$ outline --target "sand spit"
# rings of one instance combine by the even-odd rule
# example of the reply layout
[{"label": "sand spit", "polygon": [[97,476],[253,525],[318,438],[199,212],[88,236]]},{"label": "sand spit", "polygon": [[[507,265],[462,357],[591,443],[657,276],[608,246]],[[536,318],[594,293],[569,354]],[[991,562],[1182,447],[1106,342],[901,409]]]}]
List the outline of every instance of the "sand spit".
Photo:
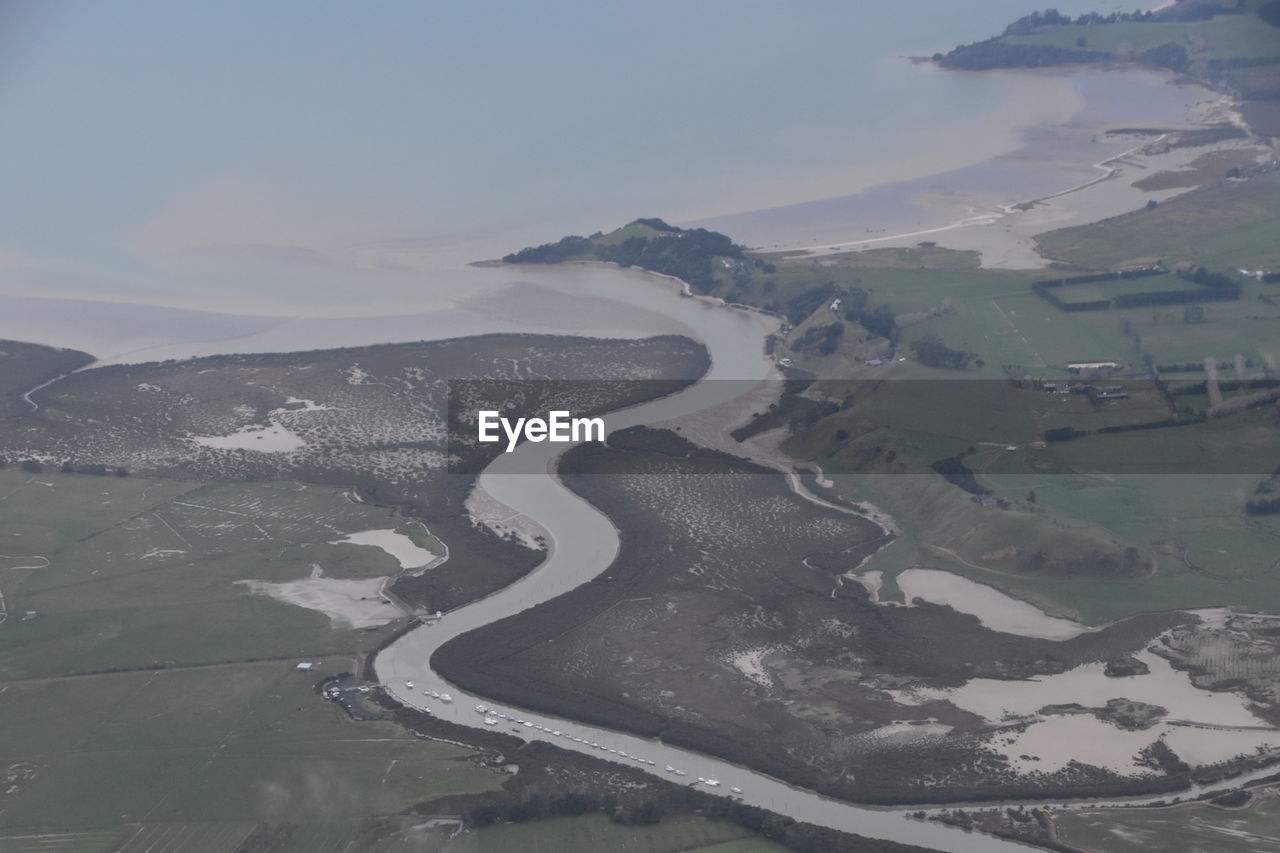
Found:
[{"label": "sand spit", "polygon": [[547,531],[537,522],[525,515],[517,513],[493,498],[477,483],[468,496],[466,503],[466,509],[473,522],[486,528],[500,537],[513,537],[528,549],[539,549],[550,539]]}]

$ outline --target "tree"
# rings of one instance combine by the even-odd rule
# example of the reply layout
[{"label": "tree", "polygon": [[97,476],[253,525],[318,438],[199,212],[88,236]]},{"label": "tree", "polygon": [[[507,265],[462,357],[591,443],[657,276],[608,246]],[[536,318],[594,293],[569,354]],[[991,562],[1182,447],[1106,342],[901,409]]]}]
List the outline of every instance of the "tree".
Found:
[{"label": "tree", "polygon": [[960,370],[968,369],[970,362],[974,359],[975,354],[954,349],[947,346],[935,335],[928,335],[911,342],[911,349],[916,358],[923,364],[927,366]]}]

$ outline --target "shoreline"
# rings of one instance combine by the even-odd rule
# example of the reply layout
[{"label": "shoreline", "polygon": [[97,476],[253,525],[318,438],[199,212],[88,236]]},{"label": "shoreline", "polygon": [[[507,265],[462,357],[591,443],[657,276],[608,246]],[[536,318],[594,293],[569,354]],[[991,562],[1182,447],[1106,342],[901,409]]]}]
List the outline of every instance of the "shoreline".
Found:
[{"label": "shoreline", "polygon": [[[1144,87],[1171,87],[1150,90],[1173,101],[1197,99],[1181,105],[1181,116],[1158,124],[1169,129],[1160,137],[1142,136],[1138,143],[1100,158],[1088,156],[1087,145],[1121,139],[1114,131],[1134,126],[1135,118],[1102,115],[1101,96],[1084,93],[1085,103],[1068,119],[1054,124],[1024,126],[1021,146],[966,169],[935,171],[923,179],[891,181],[852,195],[713,218],[701,222],[735,237],[734,220],[740,220],[752,250],[802,257],[871,248],[910,247],[926,239],[946,248],[979,251],[982,268],[1038,269],[1053,262],[1037,252],[1035,237],[1057,228],[1093,223],[1189,192],[1195,187],[1148,191],[1130,186],[1141,176],[1182,169],[1199,155],[1218,150],[1248,149],[1260,159],[1273,149],[1249,129],[1234,98],[1198,82],[1189,83],[1171,72],[1161,72],[1135,65],[1095,63],[1086,66],[1051,69],[1000,69],[996,73],[1040,77],[1047,73],[1072,81],[1098,80],[1097,74],[1122,75],[1120,84],[1139,91]],[[843,229],[846,239],[795,239],[799,228],[821,229],[824,212],[830,220],[853,214],[873,221],[874,211],[857,211],[877,199],[884,207],[915,208],[918,227],[887,226],[892,233],[853,235],[856,230],[873,231],[851,220],[828,229],[835,236]],[[1245,137],[1156,152],[1168,135],[1228,125],[1244,129]],[[1078,173],[1082,179],[1052,189],[991,190],[982,181],[988,171],[992,177],[1043,183],[1046,176],[1061,171],[1065,180]],[[1064,143],[1079,149],[1071,160],[1063,160]],[[944,189],[931,186],[946,182],[960,186]]]}]

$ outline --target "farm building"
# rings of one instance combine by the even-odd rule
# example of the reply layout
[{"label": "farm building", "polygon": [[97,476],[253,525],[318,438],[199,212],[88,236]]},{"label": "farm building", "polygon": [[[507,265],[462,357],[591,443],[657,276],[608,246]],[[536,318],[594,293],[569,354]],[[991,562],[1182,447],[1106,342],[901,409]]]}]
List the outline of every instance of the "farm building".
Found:
[{"label": "farm building", "polygon": [[1068,371],[1074,373],[1090,372],[1107,370],[1108,371],[1119,370],[1121,366],[1119,363],[1112,361],[1098,361],[1096,362],[1086,362],[1070,363],[1066,366]]}]

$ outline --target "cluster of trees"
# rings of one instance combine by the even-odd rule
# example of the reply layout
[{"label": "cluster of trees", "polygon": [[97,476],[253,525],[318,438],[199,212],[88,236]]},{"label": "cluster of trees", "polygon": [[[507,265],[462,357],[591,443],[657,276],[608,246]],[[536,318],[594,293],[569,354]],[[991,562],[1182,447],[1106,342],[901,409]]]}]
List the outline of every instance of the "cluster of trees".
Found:
[{"label": "cluster of trees", "polygon": [[799,338],[791,344],[791,349],[796,352],[811,355],[816,354],[822,356],[831,355],[836,351],[843,337],[845,326],[843,322],[837,321],[828,325],[812,326]]},{"label": "cluster of trees", "polygon": [[1200,266],[1192,266],[1173,274],[1197,285],[1198,289],[1182,289],[1121,294],[1109,299],[1069,302],[1063,300],[1053,291],[1058,288],[1121,279],[1133,279],[1165,274],[1166,270],[1155,268],[1089,275],[1063,279],[1037,281],[1032,284],[1032,291],[1060,310],[1067,312],[1099,310],[1157,305],[1191,304],[1212,301],[1227,301],[1239,299],[1242,292],[1241,286],[1224,273],[1214,273]]},{"label": "cluster of trees", "polygon": [[1022,571],[1039,574],[1051,574],[1056,577],[1135,577],[1144,573],[1147,567],[1146,562],[1138,550],[1131,546],[1119,553],[1102,551],[1097,549],[1073,555],[1051,554],[1043,549],[1038,549],[1022,558],[1018,564]]},{"label": "cluster of trees", "polygon": [[1073,440],[1076,438],[1089,434],[1087,430],[1081,430],[1069,427],[1061,427],[1048,429],[1044,432],[1044,439],[1048,442],[1060,442]]},{"label": "cluster of trees", "polygon": [[968,369],[976,354],[947,347],[936,335],[927,335],[912,342],[910,346],[913,354],[918,361],[926,366],[960,370]]},{"label": "cluster of trees", "polygon": [[[112,467],[99,463],[77,465],[68,460],[63,463],[60,469],[62,473],[74,473],[101,476],[112,474],[119,477],[128,476],[128,469],[121,467]],[[24,471],[33,474],[42,474],[45,470],[44,464],[35,459],[26,459],[19,463],[19,467]],[[8,459],[0,456],[0,469],[6,468],[10,463]]]},{"label": "cluster of trees", "polygon": [[1048,9],[1042,12],[1035,11],[1016,20],[1005,28],[1003,35],[1029,35],[1046,26],[1058,26],[1072,23],[1072,19],[1055,9]]},{"label": "cluster of trees", "polygon": [[718,256],[740,260],[744,259],[744,250],[724,234],[699,228],[690,230],[672,229],[651,237],[635,236],[616,244],[596,244],[596,256],[603,260],[614,262],[622,266],[637,266],[647,270],[676,277],[687,282],[697,291],[707,293],[716,288],[713,263]]},{"label": "cluster of trees", "polygon": [[[1245,507],[1247,515],[1261,515],[1280,514],[1280,496],[1274,497],[1260,497],[1249,500]],[[1280,468],[1277,468],[1270,477],[1259,482],[1255,490],[1256,495],[1273,495],[1280,489]]]},{"label": "cluster of trees", "polygon": [[856,287],[842,293],[841,311],[848,320],[859,323],[871,334],[884,338],[896,345],[898,337],[898,328],[895,314],[887,304],[871,306],[869,293],[861,288]]},{"label": "cluster of trees", "polygon": [[991,491],[977,481],[975,472],[967,467],[963,460],[963,454],[937,460],[931,463],[931,468],[949,482],[975,495],[988,495]]},{"label": "cluster of trees", "polygon": [[935,54],[933,58],[941,67],[964,70],[986,70],[1002,68],[1046,67],[1103,61],[1111,57],[1107,53],[1084,49],[1059,47],[1051,45],[1011,44],[994,39],[957,47],[945,54]]},{"label": "cluster of trees", "polygon": [[713,264],[714,258],[723,257],[744,261],[744,250],[725,235],[705,229],[683,229],[672,226],[657,218],[641,218],[632,223],[646,226],[660,233],[649,236],[634,236],[615,244],[601,242],[599,233],[591,237],[567,236],[556,242],[528,248],[504,256],[503,261],[509,263],[556,263],[570,260],[591,258],[615,262],[622,266],[634,266],[683,279],[700,292],[709,292],[716,287]]},{"label": "cluster of trees", "polygon": [[1192,769],[1162,740],[1157,740],[1140,751],[1139,763],[1154,769],[1160,769],[1169,774],[1185,773]]},{"label": "cluster of trees", "polygon": [[1182,2],[1157,12],[1152,10],[1139,10],[1131,12],[1113,12],[1109,14],[1090,12],[1081,14],[1074,19],[1054,9],[1033,12],[1015,21],[1006,28],[1003,35],[1030,35],[1044,27],[1074,24],[1081,26],[1130,22],[1181,21],[1206,20],[1220,14],[1239,13],[1244,11],[1244,0],[1237,0],[1229,7],[1210,0],[1198,0],[1198,2]]},{"label": "cluster of trees", "polygon": [[1280,514],[1280,497],[1270,498],[1271,499],[1261,498],[1253,499],[1246,502],[1245,509],[1247,514],[1252,515],[1265,515]]},{"label": "cluster of trees", "polygon": [[569,235],[556,242],[533,247],[528,247],[520,251],[506,255],[502,260],[507,263],[560,263],[568,260],[585,258],[591,255],[594,243],[590,238],[573,235]]},{"label": "cluster of trees", "polygon": [[1203,423],[1207,418],[1206,413],[1200,412],[1184,418],[1168,418],[1159,420],[1115,425],[1101,427],[1096,431],[1100,434],[1107,434],[1156,429],[1161,429]]},{"label": "cluster of trees", "polygon": [[[1201,0],[1197,2],[1183,2],[1159,11],[1114,12],[1106,15],[1095,12],[1083,14],[1074,19],[1053,9],[1031,13],[1008,25],[1001,36],[958,47],[945,54],[937,53],[933,57],[942,67],[973,70],[1014,67],[1041,67],[1102,61],[1112,58],[1110,53],[1085,49],[1088,40],[1083,34],[1077,38],[1075,49],[1050,45],[1006,43],[1004,37],[1031,35],[1045,28],[1074,24],[1082,26],[1132,22],[1207,20],[1219,14],[1244,12],[1243,0],[1237,0],[1232,6]],[[1188,53],[1182,46],[1169,42],[1146,51],[1137,57],[1143,63],[1181,71],[1189,65]],[[1280,20],[1279,1],[1259,9],[1259,15],[1269,23]]]}]

